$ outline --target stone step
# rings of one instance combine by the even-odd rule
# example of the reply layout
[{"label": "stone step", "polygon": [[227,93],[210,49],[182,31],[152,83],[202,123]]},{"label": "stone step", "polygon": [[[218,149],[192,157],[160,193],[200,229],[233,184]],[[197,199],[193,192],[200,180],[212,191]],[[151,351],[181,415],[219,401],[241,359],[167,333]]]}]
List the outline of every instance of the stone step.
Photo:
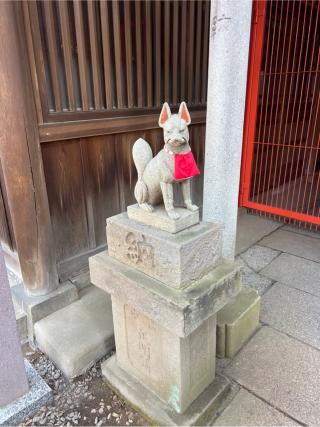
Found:
[{"label": "stone step", "polygon": [[255,290],[247,286],[242,286],[240,291],[236,297],[219,311],[217,317],[217,356],[223,358],[231,358],[240,350],[243,345],[252,335],[259,325],[260,305],[261,298]]},{"label": "stone step", "polygon": [[26,292],[22,283],[12,287],[11,290],[13,301],[27,314],[28,336],[28,340],[30,345],[34,346],[34,326],[36,322],[65,307],[77,300],[78,300],[78,288],[70,282],[68,281],[61,284],[58,288],[46,295],[38,295],[36,296],[30,295]]},{"label": "stone step", "polygon": [[38,346],[62,371],[69,378],[73,378],[83,373],[89,368],[98,360],[109,352],[114,346],[113,325],[111,301],[109,295],[93,286],[89,286],[82,290],[79,296],[79,300],[66,307],[61,309],[37,322],[34,327],[36,340]]},{"label": "stone step", "polygon": [[18,333],[20,340],[21,344],[25,344],[28,340],[27,320],[27,316],[26,314],[19,306],[14,300],[13,302],[17,327]]}]

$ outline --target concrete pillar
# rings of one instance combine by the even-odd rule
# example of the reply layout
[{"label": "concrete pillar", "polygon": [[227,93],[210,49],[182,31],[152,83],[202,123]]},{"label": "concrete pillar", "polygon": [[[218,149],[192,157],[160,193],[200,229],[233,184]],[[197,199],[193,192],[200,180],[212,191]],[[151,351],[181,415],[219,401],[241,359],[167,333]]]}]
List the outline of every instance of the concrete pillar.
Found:
[{"label": "concrete pillar", "polygon": [[14,311],[3,253],[0,245],[0,350],[0,408],[9,404],[28,392],[29,388],[21,349],[17,331]]},{"label": "concrete pillar", "polygon": [[223,246],[223,257],[233,260],[235,246],[241,157],[247,74],[252,4],[251,0],[211,0],[209,60],[206,134],[203,211],[203,220],[223,223],[225,227]]}]

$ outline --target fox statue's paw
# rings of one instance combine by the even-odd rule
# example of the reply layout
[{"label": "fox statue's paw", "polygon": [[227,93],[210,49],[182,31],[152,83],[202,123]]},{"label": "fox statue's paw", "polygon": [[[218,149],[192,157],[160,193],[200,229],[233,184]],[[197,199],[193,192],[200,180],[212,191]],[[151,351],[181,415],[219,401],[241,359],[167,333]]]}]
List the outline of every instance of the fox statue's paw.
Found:
[{"label": "fox statue's paw", "polygon": [[143,203],[139,205],[140,207],[141,208],[149,212],[153,212],[154,208],[152,207],[153,206],[147,203]]},{"label": "fox statue's paw", "polygon": [[195,205],[190,202],[191,203],[185,203],[185,207],[189,210],[194,212],[195,211],[199,210],[198,206]]},{"label": "fox statue's paw", "polygon": [[168,210],[167,213],[170,218],[174,220],[176,220],[180,218],[180,216],[176,211],[172,210]]}]

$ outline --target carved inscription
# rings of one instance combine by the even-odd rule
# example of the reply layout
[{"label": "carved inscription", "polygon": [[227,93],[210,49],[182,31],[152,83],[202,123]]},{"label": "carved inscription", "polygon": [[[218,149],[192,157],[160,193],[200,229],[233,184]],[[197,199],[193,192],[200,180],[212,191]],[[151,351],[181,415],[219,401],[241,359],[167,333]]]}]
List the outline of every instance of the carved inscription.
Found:
[{"label": "carved inscription", "polygon": [[136,264],[142,263],[147,264],[152,267],[154,266],[154,249],[151,244],[146,243],[146,239],[144,235],[142,235],[140,240],[133,232],[129,232],[126,236],[125,240],[127,244],[127,258],[131,261]]},{"label": "carved inscription", "polygon": [[160,338],[160,332],[155,322],[140,313],[132,307],[126,305],[125,308],[126,330],[128,355],[131,365],[143,375],[156,379],[159,368],[159,363],[161,359],[159,342]]},{"label": "carved inscription", "polygon": [[150,364],[151,346],[150,337],[148,333],[140,327],[138,327],[138,351],[142,367],[150,374]]}]

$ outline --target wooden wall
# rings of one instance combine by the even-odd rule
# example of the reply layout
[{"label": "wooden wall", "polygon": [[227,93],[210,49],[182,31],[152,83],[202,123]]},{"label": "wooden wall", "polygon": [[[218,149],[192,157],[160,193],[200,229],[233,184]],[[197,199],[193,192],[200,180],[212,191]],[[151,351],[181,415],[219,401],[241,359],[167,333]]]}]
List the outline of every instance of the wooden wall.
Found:
[{"label": "wooden wall", "polygon": [[[141,131],[73,139],[62,141],[41,143],[42,153],[51,215],[54,233],[58,268],[61,280],[86,267],[88,255],[104,248],[106,244],[105,227],[106,218],[125,210],[127,205],[135,203],[133,192],[137,177],[131,154],[133,144],[137,138],[142,137],[150,143],[155,154],[162,148],[163,142],[161,128]],[[199,167],[203,170],[204,152],[204,140],[205,124],[200,124],[190,125],[190,142]],[[193,187],[194,201],[201,206],[202,202],[202,175],[195,178]]]},{"label": "wooden wall", "polygon": [[[106,218],[125,210],[126,206],[135,202],[133,192],[136,181],[136,172],[132,159],[131,150],[136,138],[143,137],[149,142],[155,154],[163,146],[162,131],[156,126],[162,102],[168,101],[175,112],[181,100],[187,101],[191,113],[190,142],[199,167],[203,171],[205,134],[205,122],[210,4],[209,0],[189,1],[127,2],[120,1],[72,2],[51,1],[17,2],[18,22],[22,49],[28,57],[26,63],[30,73],[30,100],[35,110],[32,124],[36,129],[35,145],[41,154],[45,178],[45,188],[47,192],[55,245],[48,245],[54,250],[60,281],[88,268],[88,256],[106,247],[105,224]],[[11,227],[10,214],[6,202],[6,188],[0,186],[0,239],[15,251],[15,230]],[[202,175],[195,178],[193,184],[194,202],[202,206]],[[41,158],[37,166],[42,169]]]}]

